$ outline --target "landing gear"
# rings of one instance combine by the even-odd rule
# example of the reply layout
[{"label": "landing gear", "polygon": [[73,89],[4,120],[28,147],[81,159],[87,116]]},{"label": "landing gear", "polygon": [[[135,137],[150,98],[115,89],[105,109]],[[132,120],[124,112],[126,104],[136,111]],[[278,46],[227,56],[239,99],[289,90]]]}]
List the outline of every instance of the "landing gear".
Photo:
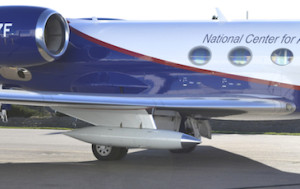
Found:
[{"label": "landing gear", "polygon": [[94,155],[98,160],[107,161],[115,160],[119,160],[123,158],[127,155],[128,149],[123,147],[116,147],[101,145],[96,144],[92,144],[92,150]]},{"label": "landing gear", "polygon": [[5,109],[2,109],[0,113],[0,117],[2,122],[5,123],[9,122],[8,121],[7,114]]},{"label": "landing gear", "polygon": [[7,123],[8,121],[6,109],[9,109],[10,107],[10,105],[4,104],[0,104],[0,118],[3,123]]},{"label": "landing gear", "polygon": [[[193,130],[191,128],[187,127],[186,122],[187,118],[183,118],[181,121],[179,131],[186,134],[193,136],[194,136]],[[180,149],[170,150],[168,150],[172,153],[181,154],[191,153],[196,147],[197,146],[192,146],[194,147]]]},{"label": "landing gear", "polygon": [[[209,124],[208,120],[197,120],[191,117],[186,117],[181,120],[179,131],[181,132],[195,137],[201,139],[201,136],[211,139],[211,128]],[[186,148],[175,150],[170,150],[171,153],[188,153],[192,152],[195,148],[197,146],[193,146],[193,147]]]}]

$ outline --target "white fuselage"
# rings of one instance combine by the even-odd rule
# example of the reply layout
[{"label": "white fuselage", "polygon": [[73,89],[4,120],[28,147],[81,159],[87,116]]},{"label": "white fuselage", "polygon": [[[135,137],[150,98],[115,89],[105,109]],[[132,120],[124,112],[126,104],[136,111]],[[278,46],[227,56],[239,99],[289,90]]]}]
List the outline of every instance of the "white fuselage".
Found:
[{"label": "white fuselage", "polygon": [[[248,78],[274,82],[273,85],[287,84],[292,86],[300,86],[300,77],[299,73],[300,63],[299,55],[300,49],[300,27],[299,22],[217,22],[213,21],[207,22],[151,22],[105,21],[94,21],[93,27],[85,27],[92,21],[79,21],[73,22],[70,19],[70,26],[88,35],[105,42],[127,50],[173,63],[194,68],[224,73]],[[229,52],[237,47],[246,47],[251,51],[252,55],[250,63],[243,66],[235,66],[228,60]],[[189,54],[192,49],[200,46],[205,46],[211,53],[211,59],[206,65],[195,65],[189,59]],[[273,51],[281,48],[286,48],[293,52],[293,59],[291,63],[285,66],[275,65],[270,58]]]}]

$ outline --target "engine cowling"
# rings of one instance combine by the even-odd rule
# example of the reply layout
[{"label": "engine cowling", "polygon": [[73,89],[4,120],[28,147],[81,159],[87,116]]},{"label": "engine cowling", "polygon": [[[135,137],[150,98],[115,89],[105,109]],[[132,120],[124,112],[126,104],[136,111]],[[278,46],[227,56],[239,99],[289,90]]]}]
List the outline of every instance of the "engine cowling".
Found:
[{"label": "engine cowling", "polygon": [[10,6],[0,7],[0,66],[19,67],[25,67],[39,65],[54,61],[63,55],[67,48],[69,40],[69,27],[67,21],[58,13],[50,9],[38,7]]}]

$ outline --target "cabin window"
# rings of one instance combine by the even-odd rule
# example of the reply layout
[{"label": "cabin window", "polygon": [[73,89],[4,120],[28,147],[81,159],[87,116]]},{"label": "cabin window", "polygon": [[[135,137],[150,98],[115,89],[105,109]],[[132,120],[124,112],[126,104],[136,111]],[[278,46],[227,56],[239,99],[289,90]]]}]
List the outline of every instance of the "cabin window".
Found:
[{"label": "cabin window", "polygon": [[192,63],[196,65],[203,65],[207,63],[208,63],[211,58],[211,54],[209,50],[205,47],[197,47],[193,49],[192,49],[190,53],[189,54],[189,58]]},{"label": "cabin window", "polygon": [[282,49],[278,49],[272,52],[274,53],[271,54],[271,58],[272,62],[278,65],[283,66],[288,64],[292,62],[293,58],[293,54],[290,50],[285,48],[280,48]]},{"label": "cabin window", "polygon": [[251,61],[252,55],[249,49],[248,49],[244,47],[238,47],[232,50],[231,50],[228,57],[231,63],[237,66],[243,66],[247,64]]}]

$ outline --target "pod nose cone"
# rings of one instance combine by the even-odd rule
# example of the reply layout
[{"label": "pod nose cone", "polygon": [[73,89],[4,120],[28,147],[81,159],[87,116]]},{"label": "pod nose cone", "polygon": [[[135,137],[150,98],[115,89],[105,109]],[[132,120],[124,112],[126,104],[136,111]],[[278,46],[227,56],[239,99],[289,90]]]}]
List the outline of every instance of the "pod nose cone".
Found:
[{"label": "pod nose cone", "polygon": [[201,143],[201,140],[192,136],[185,134],[183,134],[181,138],[181,145],[183,149],[186,148],[190,148],[196,146],[196,145]]}]

